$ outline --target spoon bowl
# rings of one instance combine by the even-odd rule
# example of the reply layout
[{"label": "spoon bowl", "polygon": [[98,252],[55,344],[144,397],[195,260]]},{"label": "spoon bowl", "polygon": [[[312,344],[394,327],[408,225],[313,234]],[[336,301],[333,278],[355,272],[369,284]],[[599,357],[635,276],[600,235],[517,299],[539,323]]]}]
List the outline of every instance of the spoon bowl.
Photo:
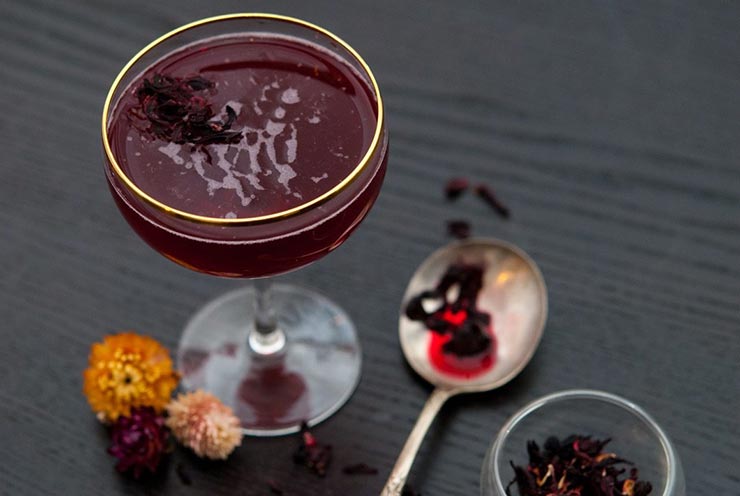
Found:
[{"label": "spoon bowl", "polygon": [[[529,362],[535,351],[542,336],[547,315],[547,293],[543,277],[535,262],[522,250],[511,244],[499,240],[482,238],[453,243],[436,251],[421,264],[410,281],[405,292],[399,320],[399,336],[404,355],[413,369],[426,380],[436,386],[466,392],[487,391],[501,386],[513,379]],[[405,314],[405,308],[409,300],[423,291],[435,287],[448,267],[456,263],[484,266],[483,287],[478,295],[477,307],[492,316],[495,342],[494,366],[483,374],[468,378],[453,376],[436,369],[430,361],[428,351],[430,335],[423,322],[410,320]]]},{"label": "spoon bowl", "polygon": [[[411,279],[405,292],[399,318],[399,333],[402,349],[409,364],[418,374],[435,386],[401,452],[381,495],[386,496],[400,496],[415,458],[427,431],[445,401],[452,396],[461,393],[489,391],[505,384],[515,377],[527,364],[534,354],[543,333],[547,315],[547,293],[543,276],[534,261],[523,251],[510,243],[490,238],[477,238],[449,244],[430,255],[419,267]],[[427,290],[435,288],[449,267],[454,264],[477,265],[483,267],[483,284],[476,300],[476,308],[489,314],[492,319],[494,349],[491,366],[479,374],[452,374],[436,367],[430,358],[430,343],[433,335],[422,322],[409,319],[404,312],[410,299]]]}]

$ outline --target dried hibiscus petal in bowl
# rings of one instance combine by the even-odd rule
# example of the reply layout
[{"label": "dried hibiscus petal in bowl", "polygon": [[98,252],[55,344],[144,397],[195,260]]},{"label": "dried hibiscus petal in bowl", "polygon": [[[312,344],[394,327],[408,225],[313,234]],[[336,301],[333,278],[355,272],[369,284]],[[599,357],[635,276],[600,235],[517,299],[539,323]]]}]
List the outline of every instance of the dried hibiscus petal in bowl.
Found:
[{"label": "dried hibiscus petal in bowl", "polygon": [[610,439],[598,440],[586,435],[572,435],[561,440],[553,436],[547,439],[542,448],[534,441],[528,441],[527,448],[529,462],[527,466],[519,466],[511,462],[514,473],[514,477],[506,487],[506,494],[512,496],[511,487],[516,486],[519,496],[648,496],[652,490],[652,484],[638,479],[638,470],[633,467],[628,471],[624,466],[632,466],[631,462],[604,450]]}]

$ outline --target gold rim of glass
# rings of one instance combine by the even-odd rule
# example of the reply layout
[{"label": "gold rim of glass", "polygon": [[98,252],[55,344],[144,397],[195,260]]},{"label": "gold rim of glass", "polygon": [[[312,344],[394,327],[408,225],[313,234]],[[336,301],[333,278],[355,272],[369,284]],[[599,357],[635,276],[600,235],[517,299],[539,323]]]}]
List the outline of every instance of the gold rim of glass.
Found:
[{"label": "gold rim of glass", "polygon": [[[295,215],[324,202],[335,196],[348,186],[366,167],[380,146],[384,127],[384,110],[378,84],[369,66],[359,54],[347,43],[329,31],[309,22],[282,15],[262,13],[237,13],[206,18],[186,24],[169,32],[154,40],[137,53],[122,69],[114,80],[108,93],[103,107],[102,122],[102,140],[106,156],[115,174],[132,193],[152,206],[169,215],[186,220],[208,224],[233,225],[243,225],[268,222],[281,219]],[[331,189],[316,198],[286,210],[259,216],[235,218],[223,218],[203,216],[174,208],[158,200],[145,192],[135,184],[121,168],[112,151],[108,137],[108,117],[113,97],[121,82],[131,68],[145,55],[163,42],[183,32],[203,25],[237,19],[265,19],[295,24],[315,31],[329,38],[350,54],[366,73],[375,95],[377,119],[375,131],[370,146],[356,167],[341,181]]]}]

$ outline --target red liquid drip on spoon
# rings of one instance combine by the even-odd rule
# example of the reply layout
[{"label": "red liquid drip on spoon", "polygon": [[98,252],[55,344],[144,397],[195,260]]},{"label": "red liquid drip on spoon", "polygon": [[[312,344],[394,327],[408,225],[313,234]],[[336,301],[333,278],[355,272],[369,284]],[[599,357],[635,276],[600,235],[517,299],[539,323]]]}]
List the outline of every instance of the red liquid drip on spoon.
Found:
[{"label": "red liquid drip on spoon", "polygon": [[[493,367],[495,362],[495,341],[492,326],[488,326],[485,331],[491,339],[491,345],[487,353],[468,357],[461,357],[451,353],[447,353],[443,350],[443,346],[452,339],[452,334],[443,335],[433,331],[429,331],[430,337],[428,348],[428,357],[430,362],[435,369],[448,375],[463,379],[470,379],[482,375]],[[467,319],[467,313],[464,309],[455,313],[448,309],[443,313],[443,319],[452,325],[459,326]]]}]

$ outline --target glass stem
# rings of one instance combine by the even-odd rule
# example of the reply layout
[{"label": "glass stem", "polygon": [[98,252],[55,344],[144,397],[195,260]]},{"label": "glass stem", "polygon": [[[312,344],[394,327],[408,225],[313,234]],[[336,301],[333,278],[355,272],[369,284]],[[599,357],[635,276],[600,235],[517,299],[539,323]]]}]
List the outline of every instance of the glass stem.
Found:
[{"label": "glass stem", "polygon": [[262,278],[254,281],[254,287],[256,295],[256,307],[255,320],[253,324],[253,328],[249,335],[248,343],[251,350],[255,353],[261,355],[272,355],[282,350],[285,346],[285,336],[282,330],[278,326],[274,308],[272,301],[272,280],[269,278]]}]

